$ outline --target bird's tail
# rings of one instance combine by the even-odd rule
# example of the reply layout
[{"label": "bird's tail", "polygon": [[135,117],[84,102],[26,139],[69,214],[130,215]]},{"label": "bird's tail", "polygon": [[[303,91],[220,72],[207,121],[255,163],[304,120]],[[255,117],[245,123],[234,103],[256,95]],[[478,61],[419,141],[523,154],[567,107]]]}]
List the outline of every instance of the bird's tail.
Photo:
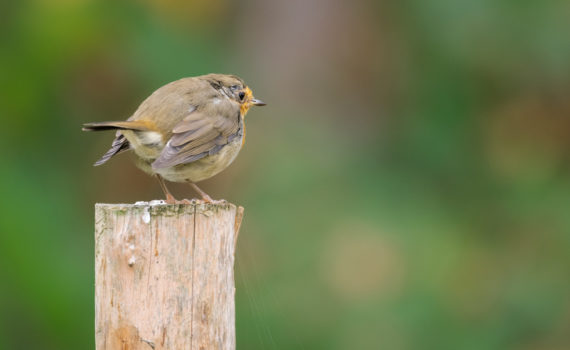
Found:
[{"label": "bird's tail", "polygon": [[147,123],[139,121],[111,121],[109,122],[102,122],[88,123],[84,124],[82,130],[85,131],[94,131],[117,130],[117,135],[113,142],[111,147],[98,161],[94,163],[94,166],[102,165],[115,155],[130,149],[129,141],[120,132],[120,130],[131,130],[144,131],[149,130]]},{"label": "bird's tail", "polygon": [[111,147],[99,160],[94,163],[94,166],[98,166],[103,164],[108,161],[111,157],[122,152],[130,149],[130,145],[127,139],[121,134],[117,132],[117,135],[113,142]]},{"label": "bird's tail", "polygon": [[83,124],[82,131],[94,131],[117,130],[136,130],[143,131],[150,130],[148,123],[141,121],[110,121],[106,122],[99,122],[89,123]]}]

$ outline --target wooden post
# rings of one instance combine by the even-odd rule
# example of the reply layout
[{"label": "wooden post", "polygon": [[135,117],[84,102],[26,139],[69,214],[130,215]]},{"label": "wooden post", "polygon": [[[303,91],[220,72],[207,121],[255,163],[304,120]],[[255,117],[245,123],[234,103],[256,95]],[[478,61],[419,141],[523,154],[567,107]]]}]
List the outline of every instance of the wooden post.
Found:
[{"label": "wooden post", "polygon": [[235,322],[234,251],[244,209],[228,203],[210,204],[195,201],[187,205],[168,205],[157,201],[132,204],[97,204],[95,208],[95,306],[96,350],[235,349]]}]

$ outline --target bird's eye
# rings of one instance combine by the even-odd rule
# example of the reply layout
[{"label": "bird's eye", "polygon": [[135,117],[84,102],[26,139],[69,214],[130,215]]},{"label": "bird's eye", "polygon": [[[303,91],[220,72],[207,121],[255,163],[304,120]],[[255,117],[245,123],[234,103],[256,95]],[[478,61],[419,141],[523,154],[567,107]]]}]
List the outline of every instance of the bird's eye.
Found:
[{"label": "bird's eye", "polygon": [[239,96],[240,101],[243,101],[244,97],[245,99],[245,94],[242,90],[242,92],[240,92],[238,96]]}]

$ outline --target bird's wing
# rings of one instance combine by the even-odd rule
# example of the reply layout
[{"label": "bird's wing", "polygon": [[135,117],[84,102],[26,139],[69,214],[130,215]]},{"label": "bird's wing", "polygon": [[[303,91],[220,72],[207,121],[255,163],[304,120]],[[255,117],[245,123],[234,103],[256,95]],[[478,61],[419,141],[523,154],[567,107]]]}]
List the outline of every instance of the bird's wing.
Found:
[{"label": "bird's wing", "polygon": [[186,164],[216,153],[235,138],[239,135],[239,113],[230,117],[226,116],[222,113],[213,115],[207,115],[201,112],[193,111],[175,126],[172,131],[172,136],[167,142],[159,157],[152,164],[153,169],[165,168],[181,164]]}]

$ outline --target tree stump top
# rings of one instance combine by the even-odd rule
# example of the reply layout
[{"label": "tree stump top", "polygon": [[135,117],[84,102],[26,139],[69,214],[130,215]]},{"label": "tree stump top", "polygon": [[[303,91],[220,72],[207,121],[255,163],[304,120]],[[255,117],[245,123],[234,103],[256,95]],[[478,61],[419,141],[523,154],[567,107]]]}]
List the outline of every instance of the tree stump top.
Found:
[{"label": "tree stump top", "polygon": [[163,201],[139,202],[132,204],[95,204],[96,346],[97,350],[192,349],[235,349],[235,331],[234,278],[233,273],[235,246],[244,209],[224,201],[209,203],[195,200],[188,204],[167,204]]}]

